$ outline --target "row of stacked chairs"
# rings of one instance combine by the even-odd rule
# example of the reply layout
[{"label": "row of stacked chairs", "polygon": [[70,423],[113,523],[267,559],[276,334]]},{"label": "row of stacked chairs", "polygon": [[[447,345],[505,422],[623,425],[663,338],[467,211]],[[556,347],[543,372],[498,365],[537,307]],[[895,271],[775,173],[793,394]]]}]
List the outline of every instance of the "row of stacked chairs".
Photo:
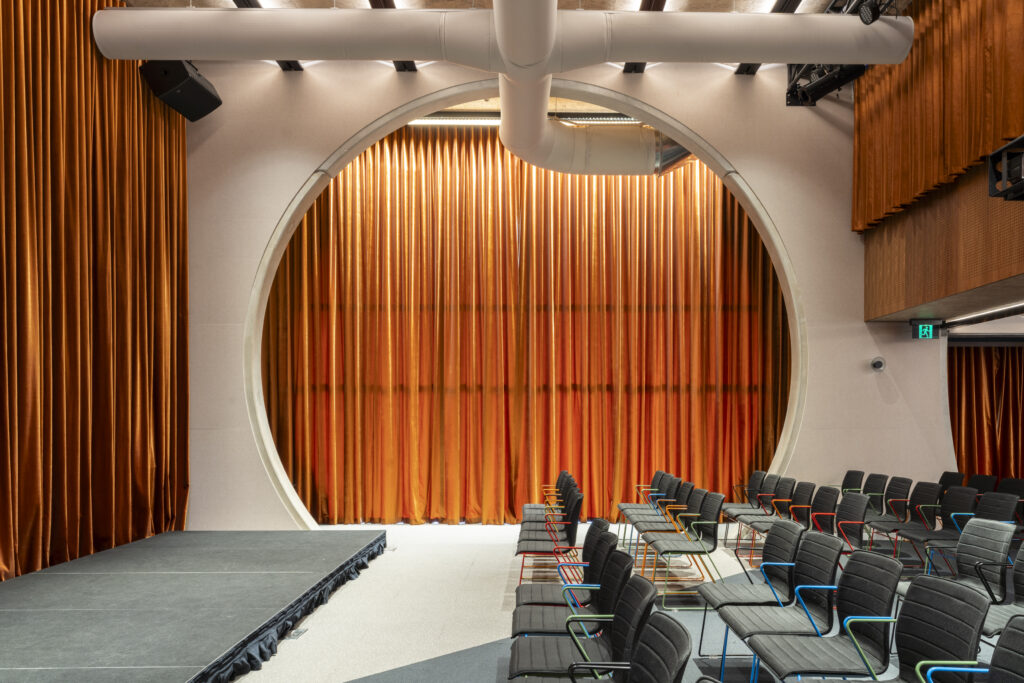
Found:
[{"label": "row of stacked chairs", "polygon": [[[762,557],[763,585],[705,581],[696,588],[706,606],[717,610],[730,629],[744,639],[759,660],[777,675],[812,674],[873,677],[888,666],[890,627],[896,621],[895,640],[901,680],[917,680],[917,664],[930,658],[972,660],[980,636],[997,637],[988,680],[1020,682],[1024,672],[1024,550],[1013,561],[1009,557],[1020,514],[1019,480],[963,482],[963,475],[946,473],[938,483],[919,482],[912,494],[910,479],[850,472],[837,487],[821,487],[757,472],[742,490],[747,502],[718,509],[722,515],[763,536]],[[683,546],[665,546],[666,534],[710,558],[715,541],[693,548],[700,535],[687,522],[701,520],[709,493],[660,471],[649,486],[638,487],[639,502],[619,504],[621,537],[636,555],[640,572],[647,565],[646,548],[672,550]],[[903,564],[894,556],[901,538],[922,544],[929,558],[932,550],[950,551],[957,565],[949,577],[921,576],[906,581]],[[818,643],[801,639],[831,630],[833,613],[840,614],[840,636]],[[891,539],[892,554],[861,549],[873,546],[876,532]],[[949,619],[948,632],[957,631],[958,647],[940,633]],[[898,618],[890,617],[896,599],[905,601]],[[921,622],[921,612],[939,609],[928,623]],[[944,669],[937,680],[967,680],[955,677]],[[1005,576],[1013,568],[1012,594]],[[805,585],[803,597],[795,586]],[[640,561],[639,544],[646,547]],[[834,562],[822,561],[834,553]]]},{"label": "row of stacked chairs", "polygon": [[[634,557],[618,548],[618,540],[605,519],[592,519],[582,545],[575,546],[575,530],[579,520],[578,504],[583,498],[570,474],[562,472],[554,484],[545,488],[545,501],[523,507],[523,530],[517,543],[517,554],[532,561],[529,575],[521,568],[513,616],[509,679],[528,677],[529,682],[583,680],[608,677],[640,683],[680,683],[690,655],[690,635],[681,623],[655,606],[656,590],[651,580],[634,573]],[[558,581],[530,581],[546,574],[555,573]],[[715,679],[703,678],[704,683],[715,683]],[[539,538],[538,530],[542,530],[547,538]]]}]

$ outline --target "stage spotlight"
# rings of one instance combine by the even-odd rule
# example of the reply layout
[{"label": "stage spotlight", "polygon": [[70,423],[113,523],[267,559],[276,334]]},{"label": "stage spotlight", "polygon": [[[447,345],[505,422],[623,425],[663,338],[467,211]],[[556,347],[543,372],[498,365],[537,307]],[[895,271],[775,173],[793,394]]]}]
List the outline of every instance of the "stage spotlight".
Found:
[{"label": "stage spotlight", "polygon": [[859,6],[858,10],[860,18],[864,24],[869,25],[878,19],[881,13],[878,4],[877,0],[867,0]]}]

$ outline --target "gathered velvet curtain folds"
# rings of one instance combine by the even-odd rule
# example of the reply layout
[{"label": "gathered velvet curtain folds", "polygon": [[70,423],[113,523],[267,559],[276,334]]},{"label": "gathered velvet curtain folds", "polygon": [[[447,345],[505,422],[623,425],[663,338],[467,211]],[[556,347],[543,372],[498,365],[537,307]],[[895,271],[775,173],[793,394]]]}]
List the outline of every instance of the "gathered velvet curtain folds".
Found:
[{"label": "gathered velvet curtain folds", "polygon": [[54,2],[3,0],[0,4],[0,134],[4,148],[0,198],[3,220],[0,244],[3,351],[0,364],[0,580],[167,530],[184,528],[188,490],[187,433],[187,319],[185,141],[183,121],[152,96],[141,83],[134,63],[107,62],[91,42],[90,19],[108,1]]},{"label": "gathered velvet curtain folds", "polygon": [[915,21],[915,39],[908,57],[902,64],[873,66],[856,82],[855,117],[853,226],[856,231],[868,229],[894,213],[899,212],[936,187],[953,181],[1002,145],[1024,134],[1024,26],[1024,3],[1001,0],[914,0],[908,11]]},{"label": "gathered velvet curtain folds", "polygon": [[1024,346],[950,346],[948,354],[949,399],[954,446],[959,470],[969,476],[976,473],[1018,478],[1024,477]]},{"label": "gathered velvet curtain folds", "polygon": [[541,486],[564,468],[575,474],[586,496],[585,514],[613,516],[616,502],[634,499],[633,485],[661,468],[722,492],[771,460],[784,419],[789,377],[788,323],[775,271],[751,222],[715,175],[695,159],[663,177],[573,176],[530,167],[502,148],[493,129],[404,128],[380,141],[348,165],[304,216],[281,263],[266,312],[263,346],[264,389],[270,424],[284,468],[315,518],[322,523],[425,521],[514,522],[522,503],[541,498]]}]

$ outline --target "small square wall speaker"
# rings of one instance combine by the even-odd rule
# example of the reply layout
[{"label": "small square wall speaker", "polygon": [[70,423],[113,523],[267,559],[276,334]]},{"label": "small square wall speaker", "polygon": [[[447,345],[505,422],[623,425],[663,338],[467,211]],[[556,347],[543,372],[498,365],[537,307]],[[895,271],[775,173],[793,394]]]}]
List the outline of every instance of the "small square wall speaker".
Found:
[{"label": "small square wall speaker", "polygon": [[214,86],[200,74],[189,61],[149,61],[138,66],[140,73],[156,96],[169,106],[183,115],[190,121],[196,121],[205,116],[221,105],[222,101]]}]

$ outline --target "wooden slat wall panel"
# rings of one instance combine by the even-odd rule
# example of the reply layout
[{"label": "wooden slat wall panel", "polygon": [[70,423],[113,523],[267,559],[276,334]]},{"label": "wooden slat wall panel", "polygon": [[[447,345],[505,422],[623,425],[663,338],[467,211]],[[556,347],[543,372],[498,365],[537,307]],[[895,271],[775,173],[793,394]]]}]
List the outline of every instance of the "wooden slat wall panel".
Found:
[{"label": "wooden slat wall panel", "polygon": [[976,166],[954,184],[944,186],[916,204],[913,209],[887,218],[875,229],[865,233],[865,319],[871,320],[1024,273],[1024,202],[1009,202],[988,197],[987,172],[985,166]]}]

